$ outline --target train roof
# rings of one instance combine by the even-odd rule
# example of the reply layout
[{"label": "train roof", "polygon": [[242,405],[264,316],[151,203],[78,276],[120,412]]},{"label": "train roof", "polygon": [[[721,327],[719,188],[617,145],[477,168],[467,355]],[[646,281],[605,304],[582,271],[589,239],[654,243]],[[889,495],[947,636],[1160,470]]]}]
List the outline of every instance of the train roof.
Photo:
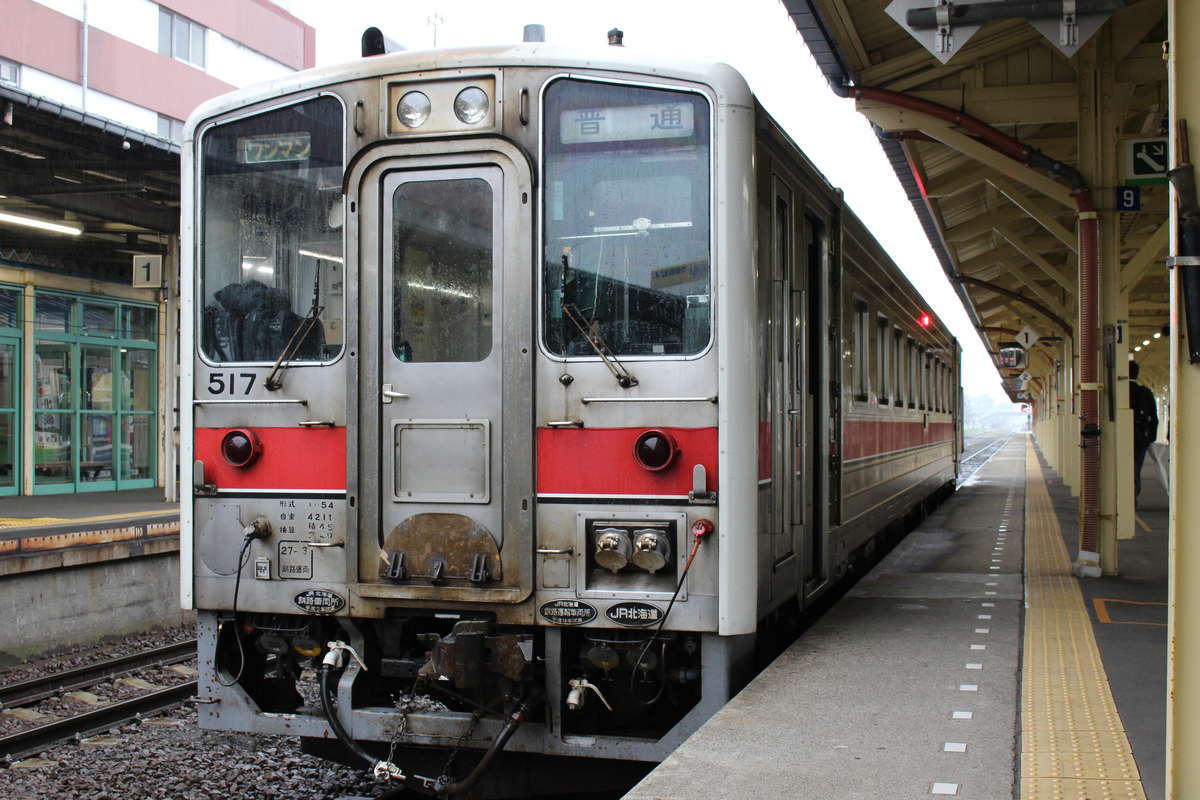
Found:
[{"label": "train roof", "polygon": [[465,48],[401,51],[293,73],[216,97],[200,105],[188,119],[183,138],[191,140],[195,128],[201,121],[254,103],[346,82],[409,73],[479,69],[491,67],[532,67],[597,70],[612,73],[624,73],[644,78],[657,76],[707,85],[714,90],[718,104],[751,107],[754,102],[748,83],[737,70],[725,63],[662,57],[626,47],[606,46],[587,49],[538,42]]}]

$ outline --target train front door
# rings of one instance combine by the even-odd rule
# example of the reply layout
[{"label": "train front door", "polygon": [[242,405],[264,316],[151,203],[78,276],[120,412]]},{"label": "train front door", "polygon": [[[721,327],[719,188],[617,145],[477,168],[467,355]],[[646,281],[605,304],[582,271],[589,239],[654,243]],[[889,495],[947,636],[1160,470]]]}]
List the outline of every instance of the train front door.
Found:
[{"label": "train front door", "polygon": [[[376,348],[378,371],[364,382],[364,408],[374,405],[373,424],[364,424],[360,464],[377,463],[376,487],[364,497],[363,514],[377,519],[378,559],[361,556],[362,580],[389,587],[386,597],[518,603],[531,592],[532,413],[528,399],[531,384],[530,187],[524,164],[497,152],[462,163],[462,156],[387,163],[373,171],[375,196],[364,195],[363,211],[378,208],[378,333],[371,344],[364,340],[364,355]],[[371,247],[363,246],[364,287],[370,286]]]}]

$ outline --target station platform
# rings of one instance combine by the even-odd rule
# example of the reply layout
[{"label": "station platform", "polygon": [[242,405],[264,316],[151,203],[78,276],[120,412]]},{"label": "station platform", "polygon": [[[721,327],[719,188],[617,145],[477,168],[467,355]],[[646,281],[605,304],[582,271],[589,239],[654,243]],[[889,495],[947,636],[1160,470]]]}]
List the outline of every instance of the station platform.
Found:
[{"label": "station platform", "polygon": [[931,797],[1042,800],[1162,800],[1164,788],[1167,527],[1166,495],[1149,463],[1144,473],[1137,538],[1121,543],[1122,576],[1080,582],[1069,571],[1077,543],[1075,499],[1040,458],[1031,437],[1017,434],[819,621],[708,722],[626,795],[627,800],[665,800],[753,796],[758,800],[896,800]]},{"label": "station platform", "polygon": [[162,488],[140,490],[12,497],[0,499],[0,576],[114,559],[178,549],[179,504],[165,502]]}]

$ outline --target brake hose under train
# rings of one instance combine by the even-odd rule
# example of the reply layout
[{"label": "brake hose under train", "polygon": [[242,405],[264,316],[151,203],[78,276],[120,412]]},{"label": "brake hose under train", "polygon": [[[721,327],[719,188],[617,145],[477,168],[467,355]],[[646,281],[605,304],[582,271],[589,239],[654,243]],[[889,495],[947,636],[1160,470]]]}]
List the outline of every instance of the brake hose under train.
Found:
[{"label": "brake hose under train", "polygon": [[534,702],[534,698],[527,698],[519,703],[480,760],[466,778],[460,781],[446,782],[445,777],[433,779],[417,775],[407,775],[393,762],[375,758],[350,736],[342,724],[333,703],[334,696],[333,673],[343,667],[344,655],[347,651],[363,666],[358,654],[348,645],[342,642],[329,642],[329,649],[319,670],[320,695],[323,713],[338,740],[352,753],[367,764],[376,778],[400,781],[406,789],[441,798],[451,797],[466,792],[475,786],[526,717]]}]

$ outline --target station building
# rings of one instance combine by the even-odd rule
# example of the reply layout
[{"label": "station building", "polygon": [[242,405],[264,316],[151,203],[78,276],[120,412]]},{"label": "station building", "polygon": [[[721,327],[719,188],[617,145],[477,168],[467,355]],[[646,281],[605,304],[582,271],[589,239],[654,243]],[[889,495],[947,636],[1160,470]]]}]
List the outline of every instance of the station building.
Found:
[{"label": "station building", "polygon": [[179,223],[179,148],[184,120],[200,102],[234,89],[315,65],[315,31],[278,4],[257,0],[4,0],[5,23],[0,26],[0,496],[163,488],[174,500],[176,479],[177,239]]}]

